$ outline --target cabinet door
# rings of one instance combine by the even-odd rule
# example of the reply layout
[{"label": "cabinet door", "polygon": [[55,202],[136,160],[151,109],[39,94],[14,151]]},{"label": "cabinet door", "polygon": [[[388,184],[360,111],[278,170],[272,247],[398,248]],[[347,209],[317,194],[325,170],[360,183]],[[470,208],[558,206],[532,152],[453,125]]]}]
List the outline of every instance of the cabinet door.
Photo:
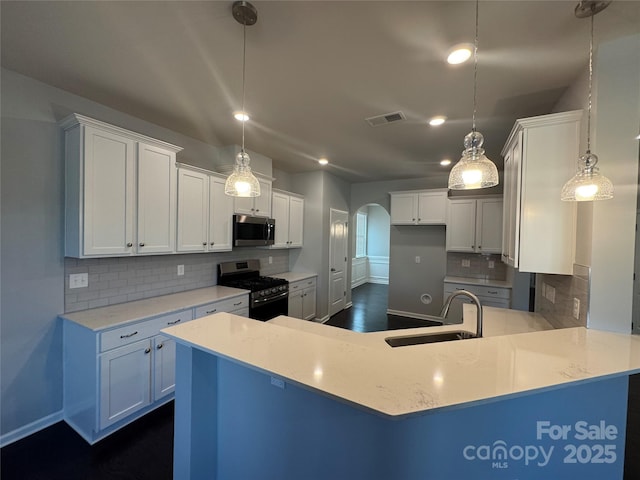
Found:
[{"label": "cabinet door", "polygon": [[206,250],[208,221],[209,189],[209,177],[205,174],[181,168],[178,173],[178,187],[177,250],[183,252],[202,252]]},{"label": "cabinet door", "polygon": [[417,221],[417,213],[418,197],[414,192],[409,194],[391,194],[391,206],[390,210],[391,224],[400,225],[414,225]]},{"label": "cabinet door", "polygon": [[301,319],[303,318],[303,297],[304,291],[299,289],[290,293],[288,301],[288,316]]},{"label": "cabinet door", "polygon": [[83,230],[84,255],[91,256],[127,255],[133,253],[133,226],[135,142],[129,138],[87,126],[84,137],[84,203]]},{"label": "cabinet door", "polygon": [[272,185],[270,181],[259,179],[261,194],[260,196],[254,198],[254,215],[257,216],[269,218],[271,217]]},{"label": "cabinet door", "polygon": [[447,191],[441,192],[426,192],[418,194],[418,213],[417,224],[438,224],[442,225],[446,224],[447,200]]},{"label": "cabinet door", "polygon": [[303,235],[304,213],[304,200],[300,198],[291,196],[289,204],[289,247],[303,247]]},{"label": "cabinet door", "polygon": [[151,372],[151,340],[144,340],[103,353],[100,357],[100,429],[103,429],[136,411],[151,404],[151,390],[150,386]]},{"label": "cabinet door", "polygon": [[446,234],[446,251],[470,252],[474,252],[476,247],[475,240],[476,214],[476,200],[468,199],[458,199],[454,200],[449,200]]},{"label": "cabinet door", "polygon": [[232,222],[234,203],[232,198],[224,193],[224,188],[225,180],[217,177],[210,177],[209,233],[209,251],[232,251]]},{"label": "cabinet door", "polygon": [[254,197],[232,197],[234,204],[234,212],[238,214],[245,215],[254,216]]},{"label": "cabinet door", "polygon": [[315,286],[308,288],[306,288],[303,292],[302,318],[306,320],[313,320],[316,316],[316,287]]},{"label": "cabinet door", "polygon": [[275,236],[273,248],[287,248],[289,245],[289,231],[290,225],[289,221],[290,209],[290,196],[278,192],[274,192],[272,202],[272,214],[276,222],[275,231]]},{"label": "cabinet door", "polygon": [[176,349],[175,341],[168,337],[160,335],[153,338],[154,364],[154,400],[157,400],[173,392],[175,388],[175,371]]},{"label": "cabinet door", "polygon": [[501,253],[503,209],[503,200],[498,198],[496,199],[478,199],[476,209],[476,245],[478,253]]},{"label": "cabinet door", "polygon": [[503,239],[503,257],[508,265],[515,267],[519,267],[519,253],[520,215],[521,181],[522,131],[516,137],[505,158],[505,173],[504,178],[505,184],[503,198],[505,202],[504,212]]},{"label": "cabinet door", "polygon": [[171,253],[175,251],[176,199],[177,184],[176,179],[175,153],[158,147],[138,142],[138,180],[137,253]]}]

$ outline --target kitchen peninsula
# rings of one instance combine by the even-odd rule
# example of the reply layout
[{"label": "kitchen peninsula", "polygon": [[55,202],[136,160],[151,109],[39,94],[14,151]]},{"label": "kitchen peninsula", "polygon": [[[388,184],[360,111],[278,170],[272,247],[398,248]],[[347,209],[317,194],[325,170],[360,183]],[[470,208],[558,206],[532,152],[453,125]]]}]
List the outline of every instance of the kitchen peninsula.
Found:
[{"label": "kitchen peninsula", "polygon": [[627,376],[640,370],[640,338],[586,329],[581,327],[394,348],[384,343],[384,337],[406,335],[408,331],[378,332],[376,341],[355,342],[351,336],[359,334],[317,324],[315,333],[298,320],[282,317],[266,324],[223,313],[162,330],[177,341],[174,478],[189,479],[390,479],[540,479],[545,478],[622,479],[627,401]]}]

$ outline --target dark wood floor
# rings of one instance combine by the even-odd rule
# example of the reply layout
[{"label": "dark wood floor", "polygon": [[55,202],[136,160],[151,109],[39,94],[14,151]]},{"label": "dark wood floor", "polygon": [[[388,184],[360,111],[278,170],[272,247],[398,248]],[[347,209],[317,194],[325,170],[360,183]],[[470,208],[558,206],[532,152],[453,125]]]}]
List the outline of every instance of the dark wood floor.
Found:
[{"label": "dark wood floor", "polygon": [[[166,480],[172,479],[173,445],[173,401],[92,446],[88,444],[62,421],[0,450],[0,479],[5,480]],[[366,285],[353,291],[353,307],[331,318],[329,324],[359,331],[376,331],[391,328],[405,328],[411,323],[402,317],[390,318],[386,316],[387,288],[383,285]],[[629,410],[627,422],[624,480],[640,480],[640,374],[630,377],[629,388]]]},{"label": "dark wood floor", "polygon": [[438,325],[438,323],[426,320],[409,318],[387,314],[388,296],[388,285],[366,283],[352,290],[352,307],[346,309],[331,317],[325,324],[360,332],[368,332],[392,330]]}]

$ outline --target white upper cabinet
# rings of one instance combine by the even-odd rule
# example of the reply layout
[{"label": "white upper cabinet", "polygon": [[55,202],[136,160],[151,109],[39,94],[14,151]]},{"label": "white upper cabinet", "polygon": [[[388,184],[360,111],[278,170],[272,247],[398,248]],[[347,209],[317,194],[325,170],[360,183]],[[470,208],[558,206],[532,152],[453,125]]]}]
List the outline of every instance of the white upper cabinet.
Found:
[{"label": "white upper cabinet", "polygon": [[270,218],[272,213],[271,211],[272,189],[272,182],[269,180],[258,178],[261,192],[260,196],[256,197],[234,197],[234,209],[235,213],[244,215],[255,216]]},{"label": "white upper cabinet", "polygon": [[560,195],[564,183],[575,174],[576,163],[579,153],[580,123],[583,111],[573,111],[517,120],[502,152],[505,162],[504,191],[504,220],[502,260],[523,272],[572,275],[575,249],[576,202],[561,202]]},{"label": "white upper cabinet", "polygon": [[176,182],[175,155],[181,148],[73,113],[60,123],[65,130],[65,256],[80,258],[89,257],[122,256],[151,253],[172,253],[175,249]]},{"label": "white upper cabinet", "polygon": [[482,253],[500,253],[502,240],[502,218],[503,202],[501,197],[489,197],[485,198],[457,198],[449,200],[446,239],[446,245],[447,251]]},{"label": "white upper cabinet", "polygon": [[224,193],[225,178],[212,172],[181,164],[178,170],[178,181],[177,252],[199,252],[230,251],[232,247],[232,232],[233,198]]},{"label": "white upper cabinet", "polygon": [[153,254],[166,253],[171,253],[175,252],[176,196],[177,187],[176,180],[175,152],[160,147],[139,142],[137,159],[138,165],[137,177],[138,181],[137,216],[137,253]]},{"label": "white upper cabinet", "polygon": [[302,247],[303,239],[304,205],[304,199],[298,196],[279,191],[274,191],[272,197],[272,214],[275,221],[275,236],[274,243],[270,248],[289,248]]},{"label": "white upper cabinet", "polygon": [[391,206],[390,210],[391,224],[396,225],[442,225],[446,224],[447,218],[447,189],[437,189],[435,190],[395,192],[390,192],[391,200]]}]

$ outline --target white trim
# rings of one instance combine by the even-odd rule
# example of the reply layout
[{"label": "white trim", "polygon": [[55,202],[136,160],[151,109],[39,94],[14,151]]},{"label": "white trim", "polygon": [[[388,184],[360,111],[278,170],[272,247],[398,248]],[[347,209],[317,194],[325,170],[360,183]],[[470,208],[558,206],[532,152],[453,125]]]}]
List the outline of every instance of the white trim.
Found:
[{"label": "white trim", "polygon": [[349,302],[345,305],[345,310],[350,308],[354,305],[353,304],[351,301]]},{"label": "white trim", "polygon": [[324,317],[320,318],[317,318],[313,321],[316,321],[318,323],[323,323],[323,324],[327,322],[330,318],[329,314]]},{"label": "white trim", "polygon": [[368,277],[366,282],[363,282],[363,284],[366,283],[379,284],[388,285],[389,281],[388,277]]},{"label": "white trim", "polygon": [[1,436],[0,437],[0,449],[10,444],[48,427],[63,420],[63,410],[56,412],[16,429]]},{"label": "white trim", "polygon": [[397,310],[387,309],[387,314],[411,318],[415,318],[419,319],[426,320],[436,321],[433,316],[418,313],[402,311]]},{"label": "white trim", "polygon": [[389,256],[368,256],[367,283],[384,284],[389,284]]}]

